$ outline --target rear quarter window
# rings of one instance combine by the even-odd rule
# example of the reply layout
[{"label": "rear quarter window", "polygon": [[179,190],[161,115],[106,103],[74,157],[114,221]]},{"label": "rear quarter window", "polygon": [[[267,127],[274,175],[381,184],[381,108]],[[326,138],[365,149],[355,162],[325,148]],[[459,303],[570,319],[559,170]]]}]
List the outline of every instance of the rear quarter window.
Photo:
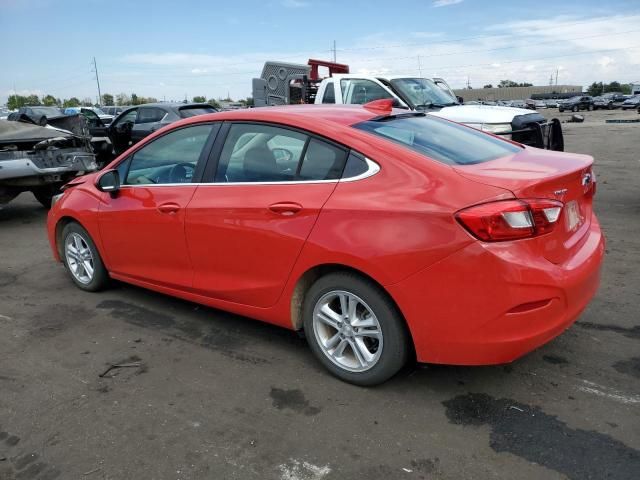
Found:
[{"label": "rear quarter window", "polygon": [[474,129],[460,125],[428,115],[385,117],[378,120],[371,120],[354,125],[354,127],[408,148],[416,152],[439,162],[451,165],[465,165],[481,163],[520,152],[522,148]]}]

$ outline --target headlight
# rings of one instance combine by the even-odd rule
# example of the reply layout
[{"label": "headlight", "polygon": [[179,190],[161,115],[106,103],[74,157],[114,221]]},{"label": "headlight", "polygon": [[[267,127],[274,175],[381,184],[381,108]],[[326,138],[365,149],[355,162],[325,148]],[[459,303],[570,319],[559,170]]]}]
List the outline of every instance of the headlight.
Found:
[{"label": "headlight", "polygon": [[500,135],[504,138],[511,139],[511,135],[501,135],[504,133],[511,132],[512,128],[510,123],[503,123],[493,124],[485,123],[480,126],[480,130],[487,132]]}]

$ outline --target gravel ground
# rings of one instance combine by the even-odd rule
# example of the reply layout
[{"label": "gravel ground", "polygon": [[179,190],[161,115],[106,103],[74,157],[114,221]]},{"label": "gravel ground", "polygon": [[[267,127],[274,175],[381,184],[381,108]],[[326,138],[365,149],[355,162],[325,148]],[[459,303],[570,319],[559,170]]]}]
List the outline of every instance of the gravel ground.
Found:
[{"label": "gravel ground", "polygon": [[[594,155],[598,173],[597,211],[608,240],[602,285],[596,298],[574,326],[551,343],[508,366],[488,367],[415,366],[380,387],[367,389],[350,386],[331,377],[315,362],[304,341],[292,332],[122,284],[96,295],[75,289],[62,267],[52,261],[44,230],[46,212],[26,193],[0,211],[0,480],[47,479],[277,479],[281,480],[380,479],[638,479],[640,475],[640,214],[640,124],[605,124],[604,118],[640,118],[636,112],[586,112],[584,124],[564,124],[567,150]],[[114,362],[139,365],[115,370],[99,377]]]}]

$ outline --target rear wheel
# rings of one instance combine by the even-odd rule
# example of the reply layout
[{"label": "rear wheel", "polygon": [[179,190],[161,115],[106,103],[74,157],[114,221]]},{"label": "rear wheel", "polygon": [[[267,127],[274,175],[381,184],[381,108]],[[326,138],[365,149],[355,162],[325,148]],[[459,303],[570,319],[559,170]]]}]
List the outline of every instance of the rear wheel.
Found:
[{"label": "rear wheel", "polygon": [[320,278],[309,290],[305,298],[304,307],[304,327],[308,343],[315,356],[331,373],[341,379],[354,384],[365,386],[375,385],[383,382],[395,375],[404,365],[408,359],[410,350],[408,333],[400,313],[384,291],[371,281],[357,275],[347,272],[330,274]]},{"label": "rear wheel", "polygon": [[109,276],[96,247],[88,232],[81,226],[74,222],[66,225],[63,230],[62,235],[62,254],[63,262],[76,286],[87,291],[99,291],[108,285],[109,280]]},{"label": "rear wheel", "polygon": [[576,105],[575,104],[572,108],[573,113],[574,112],[578,112],[579,111],[579,107]]},{"label": "rear wheel", "polygon": [[594,110],[594,106],[590,104],[591,105],[587,105],[589,106],[587,107],[589,111],[593,111]]},{"label": "rear wheel", "polygon": [[38,124],[43,127],[45,127],[47,124],[47,120],[46,116],[42,116],[39,121]]}]

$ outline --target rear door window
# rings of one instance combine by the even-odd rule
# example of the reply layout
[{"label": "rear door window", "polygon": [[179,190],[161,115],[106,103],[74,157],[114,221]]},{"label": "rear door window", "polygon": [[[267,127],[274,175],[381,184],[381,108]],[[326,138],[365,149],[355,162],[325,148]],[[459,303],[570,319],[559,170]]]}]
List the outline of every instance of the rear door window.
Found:
[{"label": "rear door window", "polygon": [[380,85],[370,80],[364,79],[350,79],[341,79],[340,82],[344,104],[365,104],[375,100],[384,99],[393,99],[393,96]]},{"label": "rear door window", "polygon": [[331,82],[326,85],[322,101],[323,104],[335,104],[335,91],[334,84],[335,83]]},{"label": "rear door window", "polygon": [[136,123],[140,124],[149,123],[153,123],[158,122],[162,120],[166,113],[165,111],[159,108],[149,107],[142,107],[139,111],[138,117]]},{"label": "rear door window", "polygon": [[186,118],[204,114],[215,113],[217,110],[212,107],[201,106],[197,107],[184,107],[179,109],[179,111],[181,118]]}]

